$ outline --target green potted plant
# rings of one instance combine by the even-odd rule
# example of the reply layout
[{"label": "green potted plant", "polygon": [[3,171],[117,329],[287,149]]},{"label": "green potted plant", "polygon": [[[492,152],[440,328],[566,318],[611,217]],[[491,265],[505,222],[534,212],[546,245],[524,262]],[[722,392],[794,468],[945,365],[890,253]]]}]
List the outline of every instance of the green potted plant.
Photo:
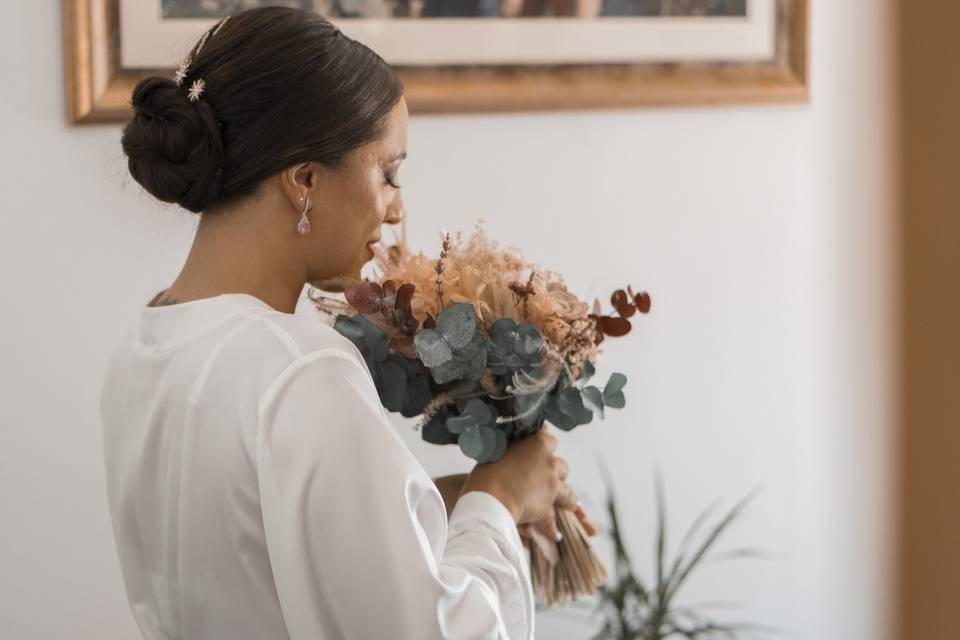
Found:
[{"label": "green potted plant", "polygon": [[722,638],[775,637],[779,629],[770,626],[741,622],[719,622],[707,616],[703,611],[708,605],[699,608],[677,604],[677,596],[695,570],[708,560],[767,556],[760,550],[747,548],[718,553],[713,552],[715,544],[756,495],[758,488],[752,490],[709,527],[705,534],[698,536],[719,502],[714,503],[700,514],[689,528],[673,557],[667,557],[667,526],[662,483],[658,473],[655,478],[657,524],[654,555],[656,576],[648,582],[639,576],[626,549],[609,474],[605,472],[606,508],[610,524],[606,531],[614,550],[613,569],[607,584],[601,586],[595,596],[570,603],[569,608],[578,613],[587,613],[591,619],[598,614],[602,615],[603,627],[589,640],[665,640],[669,638],[699,639]]}]

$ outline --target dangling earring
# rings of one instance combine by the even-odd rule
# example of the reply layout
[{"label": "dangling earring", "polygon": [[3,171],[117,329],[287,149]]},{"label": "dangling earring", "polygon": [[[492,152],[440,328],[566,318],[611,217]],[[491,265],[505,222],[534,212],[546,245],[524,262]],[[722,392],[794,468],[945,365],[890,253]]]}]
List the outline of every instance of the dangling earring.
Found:
[{"label": "dangling earring", "polygon": [[308,234],[311,230],[311,226],[307,216],[307,211],[309,207],[309,200],[305,200],[305,196],[300,196],[300,201],[304,203],[302,215],[297,225],[297,231],[301,236]]}]

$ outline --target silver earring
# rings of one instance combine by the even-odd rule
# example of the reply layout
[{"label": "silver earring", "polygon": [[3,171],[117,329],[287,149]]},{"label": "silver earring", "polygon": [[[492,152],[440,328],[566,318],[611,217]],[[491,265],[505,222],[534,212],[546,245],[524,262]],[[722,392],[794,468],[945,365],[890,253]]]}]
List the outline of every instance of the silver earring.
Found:
[{"label": "silver earring", "polygon": [[304,203],[302,215],[297,225],[297,231],[301,236],[308,234],[311,230],[311,226],[306,214],[309,207],[309,200],[302,196],[300,196],[300,201]]}]

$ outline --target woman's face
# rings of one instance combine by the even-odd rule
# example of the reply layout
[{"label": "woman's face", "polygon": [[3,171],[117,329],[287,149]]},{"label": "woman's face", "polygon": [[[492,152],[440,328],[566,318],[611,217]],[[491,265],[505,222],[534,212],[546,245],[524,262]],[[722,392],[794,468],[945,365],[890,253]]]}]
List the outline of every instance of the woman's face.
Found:
[{"label": "woman's face", "polygon": [[[405,99],[401,99],[388,115],[385,135],[380,139],[351,151],[337,169],[321,168],[316,186],[307,194],[313,206],[307,214],[313,230],[303,239],[310,243],[308,262],[309,281],[316,286],[323,280],[340,275],[359,278],[361,268],[374,257],[370,244],[380,239],[382,224],[398,224],[403,219],[404,209],[399,184],[398,172],[406,153],[408,111]],[[329,285],[322,288],[334,291],[340,289]]]}]

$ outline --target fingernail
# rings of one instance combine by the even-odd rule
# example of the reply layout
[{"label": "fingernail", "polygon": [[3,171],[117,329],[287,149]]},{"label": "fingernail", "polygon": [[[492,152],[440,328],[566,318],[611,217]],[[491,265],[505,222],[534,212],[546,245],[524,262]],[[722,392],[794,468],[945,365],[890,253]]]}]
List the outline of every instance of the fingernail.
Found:
[{"label": "fingernail", "polygon": [[579,509],[582,505],[582,502],[578,499],[576,505]]},{"label": "fingernail", "polygon": [[556,537],[555,538],[556,542],[559,542],[563,540],[563,536],[561,532],[557,531],[556,533]]}]

